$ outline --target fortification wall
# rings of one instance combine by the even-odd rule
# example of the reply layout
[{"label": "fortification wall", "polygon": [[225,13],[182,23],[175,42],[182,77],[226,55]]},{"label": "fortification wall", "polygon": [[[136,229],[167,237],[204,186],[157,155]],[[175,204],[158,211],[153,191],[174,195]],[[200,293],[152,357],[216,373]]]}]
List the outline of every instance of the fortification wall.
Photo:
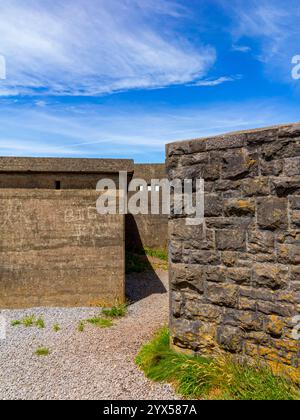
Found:
[{"label": "fortification wall", "polygon": [[[89,306],[105,304],[112,305],[117,301],[125,302],[125,215],[99,215],[96,210],[96,202],[99,194],[95,190],[97,181],[102,178],[117,179],[119,170],[127,170],[133,173],[133,162],[118,160],[43,159],[28,159],[0,158],[0,177],[2,181],[0,192],[0,308],[16,308],[40,306]],[[61,190],[55,190],[59,180]]]},{"label": "fortification wall", "polygon": [[292,366],[299,375],[300,341],[294,338],[295,318],[300,312],[300,124],[296,124],[170,144],[167,148],[167,169],[170,180],[177,178],[205,178],[205,226],[186,226],[185,218],[172,215],[169,228],[170,251],[171,316],[172,343],[177,350],[195,352],[202,355],[216,355],[222,350],[250,360],[259,357],[274,366]]},{"label": "fortification wall", "polygon": [[[155,215],[151,215],[151,192],[149,191],[149,215],[126,215],[126,250],[143,253],[144,247],[155,249],[167,250],[168,234],[168,216],[163,214]],[[160,180],[166,178],[166,169],[165,164],[135,164],[133,178],[137,178],[145,180],[150,187],[151,183],[151,180],[156,179]],[[160,195],[160,204],[161,202],[161,193]]]}]

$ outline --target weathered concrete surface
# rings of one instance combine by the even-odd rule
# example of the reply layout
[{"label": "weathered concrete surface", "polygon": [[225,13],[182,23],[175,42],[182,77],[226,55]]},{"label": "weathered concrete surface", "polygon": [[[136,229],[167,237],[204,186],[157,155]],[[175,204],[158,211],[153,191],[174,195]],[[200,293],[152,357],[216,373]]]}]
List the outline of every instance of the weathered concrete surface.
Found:
[{"label": "weathered concrete surface", "polygon": [[44,158],[0,157],[0,172],[37,172],[46,173],[56,172],[67,173],[71,172],[76,173],[117,173],[120,171],[125,171],[132,173],[134,169],[134,164],[133,160],[127,159],[95,159],[73,158]]},{"label": "weathered concrete surface", "polygon": [[[132,160],[118,159],[16,158],[12,157],[0,158],[0,308],[19,308],[37,306],[84,306],[98,304],[111,304],[124,299],[125,216],[99,216],[95,209],[97,197],[96,186],[100,179],[107,178],[115,182],[117,189],[119,188],[119,171],[127,171],[129,182],[133,176],[142,178],[150,183],[151,179],[164,177],[165,165],[135,165]],[[155,248],[166,248],[167,238],[167,216],[140,215],[135,217],[126,217],[127,249],[142,250],[144,246]]]},{"label": "weathered concrete surface", "polygon": [[177,178],[204,178],[206,195],[205,199],[206,233],[202,227],[186,226],[184,218],[177,218],[173,215],[169,227],[171,271],[171,317],[172,339],[174,346],[183,351],[190,351],[206,355],[218,354],[220,350],[251,360],[257,357],[264,359],[273,366],[289,366],[299,375],[300,341],[292,337],[296,322],[293,318],[300,313],[300,124],[296,124],[231,134],[167,145],[167,169],[170,180]]},{"label": "weathered concrete surface", "polygon": [[[151,194],[149,191],[149,215],[130,215],[126,216],[126,248],[133,251],[142,252],[144,247],[155,249],[167,250],[168,234],[168,215],[163,215],[161,210],[159,214],[155,215],[151,214]],[[161,180],[166,178],[166,168],[164,164],[135,164],[134,169],[133,179],[138,178],[146,181],[150,187],[151,184],[151,180],[156,179]],[[162,197],[160,192],[160,207],[161,209]]]},{"label": "weathered concrete surface", "polygon": [[17,308],[41,306],[94,306],[100,304],[112,304],[118,301],[123,302],[125,298],[124,285],[124,215],[100,216],[95,209],[97,195],[95,191],[60,191],[7,189],[0,191],[0,308]]}]

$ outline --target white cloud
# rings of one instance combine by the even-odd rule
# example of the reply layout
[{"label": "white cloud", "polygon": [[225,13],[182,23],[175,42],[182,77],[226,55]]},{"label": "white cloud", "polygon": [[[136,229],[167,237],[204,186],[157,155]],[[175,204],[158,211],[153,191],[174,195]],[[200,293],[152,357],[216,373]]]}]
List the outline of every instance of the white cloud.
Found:
[{"label": "white cloud", "polygon": [[1,84],[0,95],[45,93],[57,95],[95,95],[128,89],[161,87],[190,82],[205,75],[215,60],[215,49],[209,46],[194,47],[189,41],[178,36],[175,23],[186,16],[187,11],[173,0],[63,0],[28,0],[24,3],[17,0],[1,1],[0,28],[0,52],[7,60],[7,80]]},{"label": "white cloud", "polygon": [[250,40],[255,42],[256,57],[265,64],[265,69],[269,78],[283,80],[286,82],[291,82],[291,57],[300,53],[299,38],[300,40],[300,5],[298,0],[288,0],[284,2],[281,0],[254,0],[247,2],[236,0],[229,2],[226,0],[216,0],[218,3],[223,5],[225,12],[229,15],[232,20],[231,32],[233,37],[234,45],[246,42]]},{"label": "white cloud", "polygon": [[0,107],[0,155],[62,156],[93,157],[115,157],[134,158],[139,161],[164,161],[164,144],[173,141],[212,135],[231,131],[270,125],[281,123],[294,122],[299,119],[297,110],[271,101],[240,103],[214,103],[201,106],[181,109],[168,108],[152,110],[127,105],[117,111],[111,107],[99,105],[82,105],[76,108],[57,105],[51,107],[47,106],[42,108],[38,106],[34,109],[30,109],[22,105],[16,105],[12,107]]},{"label": "white cloud", "polygon": [[216,79],[212,79],[202,80],[196,82],[191,85],[193,86],[197,86],[212,87],[220,85],[227,82],[233,82],[233,81],[241,79],[241,76],[223,76]]},{"label": "white cloud", "polygon": [[251,51],[251,47],[244,45],[232,45],[232,50],[235,51],[243,53],[246,53]]}]

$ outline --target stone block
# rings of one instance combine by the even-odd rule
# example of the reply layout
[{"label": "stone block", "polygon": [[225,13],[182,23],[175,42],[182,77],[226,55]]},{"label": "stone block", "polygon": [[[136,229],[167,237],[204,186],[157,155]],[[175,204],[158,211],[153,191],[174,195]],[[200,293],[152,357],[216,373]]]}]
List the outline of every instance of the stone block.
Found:
[{"label": "stone block", "polygon": [[218,285],[220,284],[210,284],[210,282],[207,286],[206,295],[207,298],[210,302],[219,306],[223,306],[231,308],[237,307],[238,301],[238,288],[236,285],[228,284]]},{"label": "stone block", "polygon": [[236,149],[225,152],[223,156],[222,171],[222,178],[229,179],[236,179],[248,177],[258,176],[258,157],[256,154],[252,154],[247,151],[247,149]]},{"label": "stone block", "polygon": [[295,176],[293,177],[285,177],[273,178],[271,182],[271,185],[272,191],[276,193],[278,197],[284,197],[295,194],[299,195],[300,193],[300,176]]},{"label": "stone block", "polygon": [[245,251],[246,249],[246,232],[242,230],[232,230],[222,229],[224,230],[220,230],[216,231],[216,245],[218,250],[227,251],[238,251],[236,250]]},{"label": "stone block", "polygon": [[254,266],[253,275],[253,284],[258,287],[267,288],[274,290],[282,289],[287,287],[288,283],[288,275],[289,273],[288,268],[283,266],[270,264],[262,264]]},{"label": "stone block", "polygon": [[241,353],[243,348],[243,332],[238,328],[236,328],[228,326],[220,326],[217,330],[217,341],[221,348],[231,353]]},{"label": "stone block", "polygon": [[249,231],[248,232],[248,243],[247,248],[249,253],[256,254],[260,253],[273,254],[275,250],[275,239],[274,234],[273,232],[256,230],[251,230]]},{"label": "stone block", "polygon": [[274,197],[268,198],[257,198],[257,220],[258,226],[262,229],[274,230],[279,229],[286,229],[288,226],[288,203],[286,199]]},{"label": "stone block", "polygon": [[293,158],[285,159],[284,162],[284,175],[288,177],[299,176],[300,176],[300,157],[295,157],[297,158]]},{"label": "stone block", "polygon": [[228,199],[224,200],[224,212],[225,216],[254,216],[255,214],[255,201],[251,199]]}]

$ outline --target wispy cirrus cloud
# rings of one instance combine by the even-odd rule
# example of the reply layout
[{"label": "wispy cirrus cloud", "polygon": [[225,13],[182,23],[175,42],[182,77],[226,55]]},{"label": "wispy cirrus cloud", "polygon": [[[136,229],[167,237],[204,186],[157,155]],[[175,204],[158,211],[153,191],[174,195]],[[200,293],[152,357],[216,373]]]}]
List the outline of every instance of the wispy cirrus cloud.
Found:
[{"label": "wispy cirrus cloud", "polygon": [[297,110],[292,107],[286,107],[274,100],[239,103],[214,103],[207,105],[180,108],[166,107],[153,110],[146,107],[126,106],[117,110],[113,107],[98,105],[83,105],[76,107],[65,107],[61,105],[51,106],[37,106],[33,108],[26,105],[16,105],[13,110],[11,107],[0,106],[0,155],[31,156],[117,157],[133,158],[140,162],[155,161],[162,161],[165,144],[172,141],[218,134],[231,131],[289,122],[297,121]]},{"label": "wispy cirrus cloud", "polygon": [[249,46],[243,45],[239,45],[235,44],[233,45],[232,46],[232,50],[235,51],[243,53],[246,53],[251,51],[251,47]]},{"label": "wispy cirrus cloud", "polygon": [[142,88],[152,88],[187,83],[204,76],[217,57],[214,48],[208,45],[196,46],[182,36],[176,36],[176,21],[186,18],[188,13],[184,6],[173,0],[58,0],[28,0],[24,3],[17,0],[1,1],[0,28],[0,52],[7,60],[7,80],[0,85],[0,96],[43,94],[58,95],[99,95],[124,90]]},{"label": "wispy cirrus cloud", "polygon": [[299,44],[300,34],[300,5],[298,0],[289,0],[285,2],[281,0],[254,0],[246,2],[239,0],[233,0],[229,2],[225,0],[214,0],[219,4],[223,5],[224,10],[228,15],[232,22],[231,32],[235,46],[248,40],[254,41],[257,47],[255,54],[256,58],[266,64],[265,69],[269,76],[291,82],[291,59],[293,55],[299,54],[300,48]]},{"label": "wispy cirrus cloud", "polygon": [[197,81],[190,85],[193,86],[197,86],[212,87],[220,85],[227,82],[232,82],[238,80],[239,80],[243,77],[240,75],[236,75],[238,76],[224,76],[214,79],[206,79]]}]

